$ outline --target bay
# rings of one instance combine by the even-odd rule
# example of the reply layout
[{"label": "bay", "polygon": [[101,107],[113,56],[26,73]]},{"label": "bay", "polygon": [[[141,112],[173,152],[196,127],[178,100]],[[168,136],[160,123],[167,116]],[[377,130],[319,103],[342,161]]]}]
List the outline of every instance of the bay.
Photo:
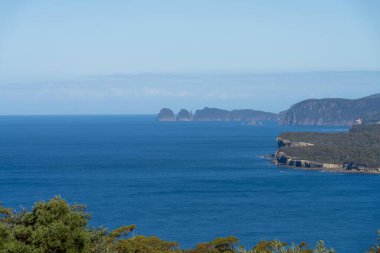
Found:
[{"label": "bay", "polygon": [[277,239],[287,241],[314,243],[321,238],[339,252],[350,253],[363,252],[376,242],[376,230],[380,228],[380,175],[332,173],[321,171],[297,170],[274,166],[271,162],[259,156],[274,153],[276,149],[275,137],[285,131],[347,131],[345,128],[325,127],[243,126],[239,123],[217,122],[156,122],[154,116],[116,116],[0,116],[0,200],[4,206],[13,208],[30,207],[35,201],[44,200],[60,195],[69,202],[86,204],[92,216],[90,226],[105,226],[112,229],[122,225],[137,224],[136,234],[156,235],[166,240],[177,241],[184,248],[193,246],[198,242],[207,241],[216,237],[233,235],[238,237],[244,245],[250,247],[260,240]]}]

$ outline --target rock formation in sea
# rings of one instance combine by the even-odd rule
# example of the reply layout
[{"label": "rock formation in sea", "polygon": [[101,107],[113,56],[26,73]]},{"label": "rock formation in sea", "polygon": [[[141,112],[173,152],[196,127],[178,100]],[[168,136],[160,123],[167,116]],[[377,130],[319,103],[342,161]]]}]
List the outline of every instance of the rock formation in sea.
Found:
[{"label": "rock formation in sea", "polygon": [[278,115],[274,113],[260,111],[248,109],[236,110],[229,111],[217,108],[210,108],[206,107],[196,111],[194,115],[186,109],[181,109],[176,118],[172,110],[165,108],[161,109],[161,110],[157,117],[158,121],[216,121],[232,121],[241,122],[245,125],[264,125],[268,123],[273,124],[278,124]]},{"label": "rock formation in sea", "polygon": [[289,109],[280,113],[280,125],[299,125],[307,126],[305,125],[321,126],[325,125],[334,126],[351,126],[359,117],[367,121],[373,121],[380,120],[380,93],[374,95],[358,99],[327,98],[325,99],[308,99],[295,104]]},{"label": "rock formation in sea", "polygon": [[157,121],[176,121],[176,118],[173,111],[171,109],[167,108],[162,108],[158,114],[157,117]]},{"label": "rock formation in sea", "polygon": [[177,117],[177,121],[192,121],[193,117],[192,113],[185,109],[181,109],[178,114]]}]

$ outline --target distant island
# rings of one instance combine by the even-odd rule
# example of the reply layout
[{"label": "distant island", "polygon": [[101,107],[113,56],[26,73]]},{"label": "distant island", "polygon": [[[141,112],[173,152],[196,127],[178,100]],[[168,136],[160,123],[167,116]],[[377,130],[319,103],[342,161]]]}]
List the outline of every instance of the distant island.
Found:
[{"label": "distant island", "polygon": [[277,139],[278,149],[274,157],[274,162],[279,165],[312,169],[327,169],[332,171],[374,173],[380,173],[380,93],[354,100],[338,98],[310,99],[299,102],[279,114],[249,109],[235,110],[230,111],[217,108],[210,108],[206,107],[200,110],[196,110],[194,114],[190,111],[182,109],[176,114],[169,108],[162,108],[157,117],[157,121],[204,121],[227,122],[240,122],[251,125],[277,124],[284,125],[309,126],[353,126],[348,133],[324,133],[302,132],[289,132],[281,134]]},{"label": "distant island", "polygon": [[260,111],[248,109],[238,110],[234,110],[230,111],[217,108],[210,108],[206,107],[193,113],[182,108],[176,116],[171,109],[165,108],[161,109],[161,110],[157,116],[157,121],[227,121],[242,122],[245,124],[256,125],[260,125],[268,123],[278,123],[278,115],[274,113]]},{"label": "distant island", "polygon": [[313,169],[324,169],[334,171],[347,172],[380,173],[380,123],[368,124],[363,124],[359,121],[353,126],[349,132],[341,133],[326,133],[304,132],[289,132],[281,134],[277,139],[278,149],[274,157],[274,162],[278,165],[284,165],[294,167]]},{"label": "distant island", "polygon": [[223,109],[206,107],[200,110],[196,110],[194,114],[186,109],[181,109],[177,115],[169,108],[162,108],[157,117],[157,121],[215,121],[219,122],[234,121],[240,122],[251,125],[276,124],[285,125],[308,126],[352,126],[358,118],[366,122],[375,122],[380,121],[380,93],[358,99],[329,98],[321,99],[310,99],[302,101],[293,105],[287,110],[280,112],[279,114],[249,109],[244,109],[228,111]]}]

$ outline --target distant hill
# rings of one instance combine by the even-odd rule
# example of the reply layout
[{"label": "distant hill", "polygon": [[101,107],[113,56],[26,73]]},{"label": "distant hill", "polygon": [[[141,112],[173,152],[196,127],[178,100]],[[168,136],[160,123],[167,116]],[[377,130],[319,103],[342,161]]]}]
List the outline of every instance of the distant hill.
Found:
[{"label": "distant hill", "polygon": [[241,110],[233,110],[229,113],[229,117],[231,121],[250,121],[254,120],[259,121],[278,121],[278,115],[274,113],[260,111],[248,109],[243,109]]},{"label": "distant hill", "polygon": [[[233,121],[242,122],[246,124],[259,125],[265,124],[269,122],[273,124],[278,122],[278,115],[273,113],[254,110],[249,109],[235,110],[230,111],[217,108],[210,108],[206,107],[196,111],[193,116],[188,110],[181,109],[177,116],[177,121]],[[160,112],[157,117],[158,121],[172,121],[175,117],[173,111],[167,108],[163,108]]]},{"label": "distant hill", "polygon": [[200,110],[196,110],[195,114],[194,115],[194,121],[230,121],[230,115],[229,117],[230,112],[226,110],[216,108],[212,108],[204,107],[206,108]]},{"label": "distant hill", "polygon": [[378,93],[371,95],[364,98],[380,98],[380,93]]},{"label": "distant hill", "polygon": [[295,104],[289,109],[280,113],[280,125],[311,125],[315,126],[320,125],[345,126],[350,126],[354,123],[356,119],[360,118],[366,121],[376,121],[380,120],[380,93],[358,99],[327,98],[325,99],[308,99]]}]

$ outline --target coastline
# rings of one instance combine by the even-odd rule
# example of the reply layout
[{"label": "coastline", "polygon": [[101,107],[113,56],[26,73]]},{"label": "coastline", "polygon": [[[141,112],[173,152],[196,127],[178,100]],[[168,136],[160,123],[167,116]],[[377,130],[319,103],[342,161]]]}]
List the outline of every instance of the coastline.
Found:
[{"label": "coastline", "polygon": [[279,167],[285,167],[293,169],[311,170],[316,171],[321,171],[337,173],[365,174],[380,174],[380,168],[370,168],[356,165],[352,164],[338,164],[326,163],[301,159],[297,159],[288,155],[282,151],[276,151],[276,153],[271,155],[272,159],[272,163]]}]

